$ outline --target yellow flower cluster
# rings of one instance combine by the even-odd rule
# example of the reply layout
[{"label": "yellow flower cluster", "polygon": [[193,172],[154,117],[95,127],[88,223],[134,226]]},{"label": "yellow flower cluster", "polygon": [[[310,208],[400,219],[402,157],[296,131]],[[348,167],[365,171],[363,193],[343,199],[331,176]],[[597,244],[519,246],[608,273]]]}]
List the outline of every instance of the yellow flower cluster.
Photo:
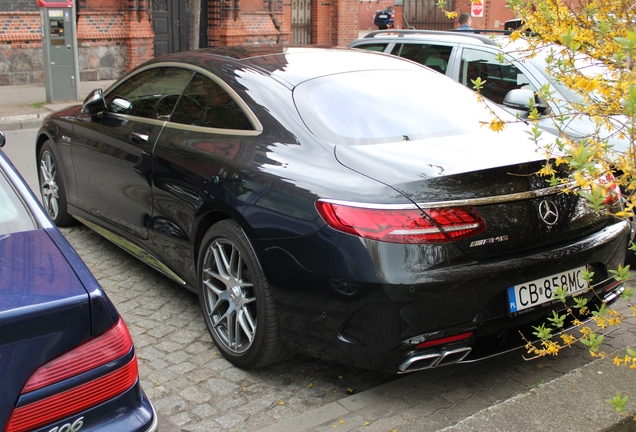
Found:
[{"label": "yellow flower cluster", "polygon": [[571,347],[572,344],[576,342],[577,339],[573,336],[568,334],[561,334],[561,336],[560,336],[564,343],[565,344],[569,347]]},{"label": "yellow flower cluster", "polygon": [[614,365],[619,366],[624,366],[636,370],[636,358],[634,358],[628,355],[623,356],[625,357],[615,357],[613,360]]},{"label": "yellow flower cluster", "polygon": [[505,127],[507,123],[497,117],[496,119],[494,119],[490,122],[489,127],[492,131],[498,132],[502,131]]}]

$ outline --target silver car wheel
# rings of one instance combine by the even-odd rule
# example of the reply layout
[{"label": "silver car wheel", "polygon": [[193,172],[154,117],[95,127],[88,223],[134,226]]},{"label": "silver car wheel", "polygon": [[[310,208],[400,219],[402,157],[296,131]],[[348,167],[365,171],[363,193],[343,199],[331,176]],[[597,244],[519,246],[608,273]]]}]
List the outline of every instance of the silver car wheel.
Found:
[{"label": "silver car wheel", "polygon": [[59,213],[59,191],[57,181],[57,169],[53,157],[49,151],[43,151],[40,160],[41,182],[41,194],[44,207],[51,218],[55,220]]},{"label": "silver car wheel", "polygon": [[251,280],[251,271],[237,247],[231,242],[224,238],[218,238],[209,245],[205,255],[203,269],[203,299],[207,314],[213,329],[218,338],[230,352],[239,354],[248,350],[254,341],[257,319],[254,286]]}]

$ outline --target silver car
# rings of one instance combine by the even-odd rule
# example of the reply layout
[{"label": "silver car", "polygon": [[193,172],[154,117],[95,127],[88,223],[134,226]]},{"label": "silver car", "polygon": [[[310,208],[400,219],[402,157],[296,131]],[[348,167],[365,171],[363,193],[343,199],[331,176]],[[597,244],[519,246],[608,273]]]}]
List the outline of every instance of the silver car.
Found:
[{"label": "silver car", "polygon": [[[387,53],[409,59],[431,68],[473,89],[472,81],[479,77],[485,83],[481,91],[482,95],[522,118],[527,117],[529,109],[529,101],[537,90],[548,83],[554,99],[546,103],[538,101],[540,110],[544,115],[538,123],[543,130],[559,134],[553,118],[547,114],[565,115],[571,112],[572,104],[581,101],[581,96],[559,83],[547,72],[545,59],[550,53],[549,48],[538,51],[536,56],[530,58],[525,51],[527,47],[522,39],[513,43],[503,34],[499,33],[494,36],[464,32],[451,32],[416,30],[393,30],[373,32],[351,43],[350,47]],[[592,118],[582,115],[571,116],[563,132],[575,140],[596,133],[596,124]],[[617,151],[625,151],[629,145],[629,141],[620,138],[610,131],[605,136]],[[604,66],[588,62],[579,69],[593,75]],[[500,62],[500,55],[503,51],[505,62]]]}]

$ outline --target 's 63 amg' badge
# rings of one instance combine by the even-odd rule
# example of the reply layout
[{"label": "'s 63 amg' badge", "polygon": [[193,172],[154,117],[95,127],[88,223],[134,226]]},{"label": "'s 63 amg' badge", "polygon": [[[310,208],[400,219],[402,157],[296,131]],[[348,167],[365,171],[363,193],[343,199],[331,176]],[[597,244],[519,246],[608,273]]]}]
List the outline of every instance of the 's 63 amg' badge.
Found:
[{"label": "'s 63 amg' badge", "polygon": [[492,244],[494,243],[507,241],[509,239],[508,235],[502,235],[504,236],[500,236],[486,239],[478,240],[471,242],[470,245],[471,249],[473,247],[482,246],[488,244]]}]

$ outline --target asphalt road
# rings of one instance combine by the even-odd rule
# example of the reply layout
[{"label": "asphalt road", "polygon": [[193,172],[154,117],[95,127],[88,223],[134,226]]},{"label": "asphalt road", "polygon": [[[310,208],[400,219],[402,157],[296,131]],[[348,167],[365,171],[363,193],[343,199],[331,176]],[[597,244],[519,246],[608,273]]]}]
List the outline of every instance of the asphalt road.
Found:
[{"label": "asphalt road", "polygon": [[25,179],[27,183],[39,198],[39,191],[36,167],[34,146],[37,129],[19,129],[21,130],[8,131],[4,132],[6,137],[7,142],[2,149]]},{"label": "asphalt road", "polygon": [[[83,226],[61,229],[84,260],[115,304],[130,328],[138,355],[142,384],[160,416],[160,431],[165,432],[190,431],[334,431],[481,431],[497,430],[504,431],[601,431],[621,420],[603,401],[614,396],[617,391],[636,396],[636,373],[594,360],[582,346],[567,350],[555,358],[527,362],[520,351],[475,364],[450,366],[400,377],[317,360],[300,355],[289,361],[256,371],[244,371],[234,367],[217,353],[201,317],[197,297],[148,267]],[[35,130],[6,131],[8,144],[3,148],[34,191],[38,189],[34,150]],[[636,343],[633,327],[625,327],[606,338],[606,350],[615,351]]]}]

